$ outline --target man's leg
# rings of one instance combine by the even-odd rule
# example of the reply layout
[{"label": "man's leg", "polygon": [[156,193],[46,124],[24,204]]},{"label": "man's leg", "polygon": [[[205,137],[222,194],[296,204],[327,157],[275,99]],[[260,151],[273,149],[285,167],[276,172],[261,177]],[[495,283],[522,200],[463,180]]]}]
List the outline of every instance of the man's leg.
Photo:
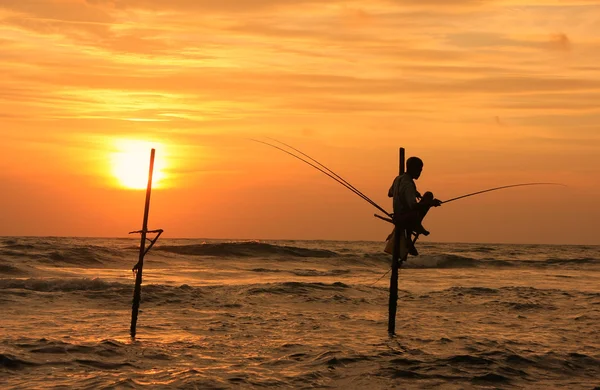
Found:
[{"label": "man's leg", "polygon": [[[422,221],[431,207],[432,202],[434,198],[433,193],[429,192],[426,192],[418,204],[416,210],[397,216],[396,224],[398,225],[405,226],[407,238],[408,242],[407,242],[409,253],[414,256],[418,256],[418,251],[414,245],[417,235],[421,234],[426,236],[430,234],[422,225]],[[412,238],[412,233],[416,234],[414,242]]]},{"label": "man's leg", "polygon": [[[394,220],[395,228],[393,233],[398,234],[402,233],[406,235],[407,241],[407,247],[409,254],[415,256],[419,256],[417,251],[413,244],[413,241],[411,235],[414,230],[414,226],[416,226],[419,222],[419,214],[417,210],[416,210],[401,214],[397,215],[394,215]],[[387,253],[391,253],[391,246],[387,252]],[[392,236],[391,234],[388,238],[388,240],[391,240]],[[389,243],[392,241],[388,241],[388,245]]]},{"label": "man's leg", "polygon": [[422,197],[417,206],[418,213],[419,217],[414,229],[415,232],[422,234],[426,236],[431,233],[423,227],[422,222],[424,218],[428,212],[431,207],[432,202],[434,198],[433,192],[426,192]]}]

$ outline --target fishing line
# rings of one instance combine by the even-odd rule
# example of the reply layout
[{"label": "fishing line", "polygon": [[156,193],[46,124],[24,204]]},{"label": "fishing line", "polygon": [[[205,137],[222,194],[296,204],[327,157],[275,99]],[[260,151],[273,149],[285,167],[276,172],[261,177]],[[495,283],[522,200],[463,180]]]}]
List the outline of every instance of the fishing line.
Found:
[{"label": "fishing line", "polygon": [[368,285],[367,286],[367,287],[371,287],[377,283],[385,277],[392,269],[391,267],[390,269],[374,282]]},{"label": "fishing line", "polygon": [[[315,165],[303,158],[289,151],[277,146],[267,142],[254,139],[248,139],[255,142],[264,144],[277,149],[296,158],[300,160],[323,173],[342,185],[366,201],[385,214],[391,217],[391,214],[389,213],[361,192],[339,177],[339,175],[330,173],[319,167]],[[317,163],[321,165],[326,169],[332,172],[329,168],[327,168],[323,165],[317,162]],[[311,158],[315,162],[317,161]]]}]

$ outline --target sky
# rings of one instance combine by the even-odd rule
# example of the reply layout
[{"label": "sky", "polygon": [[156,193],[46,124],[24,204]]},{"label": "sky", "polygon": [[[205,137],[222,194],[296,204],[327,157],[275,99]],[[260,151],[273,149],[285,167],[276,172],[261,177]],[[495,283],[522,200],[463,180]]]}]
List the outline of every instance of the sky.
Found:
[{"label": "sky", "polygon": [[165,237],[267,239],[385,240],[391,225],[372,216],[378,210],[323,174],[280,151],[250,140],[270,137],[288,143],[322,162],[387,210],[392,211],[387,191],[398,170],[398,148],[425,160],[424,174],[416,183],[421,192],[429,190],[442,200],[495,186],[527,182],[558,182],[567,186],[515,188],[464,199],[432,210],[423,225],[433,232],[428,241],[505,243],[600,244],[600,35],[600,7],[595,0],[405,0],[340,1],[336,0],[45,0],[0,0],[0,179],[4,189],[0,203],[0,235],[85,236],[121,237],[141,227],[145,194],[143,188],[147,176],[150,148],[156,148],[157,167],[148,227],[165,229]]}]

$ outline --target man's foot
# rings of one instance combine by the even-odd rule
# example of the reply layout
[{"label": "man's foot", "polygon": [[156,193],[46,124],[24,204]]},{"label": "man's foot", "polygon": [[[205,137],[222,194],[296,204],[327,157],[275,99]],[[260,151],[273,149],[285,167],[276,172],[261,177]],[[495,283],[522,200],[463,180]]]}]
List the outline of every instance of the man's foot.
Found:
[{"label": "man's foot", "polygon": [[425,235],[423,236],[427,236],[431,233],[425,229],[420,223],[415,229],[415,233]]},{"label": "man's foot", "polygon": [[418,256],[419,254],[417,250],[412,241],[413,240],[409,240],[408,243],[408,253],[413,256]]}]

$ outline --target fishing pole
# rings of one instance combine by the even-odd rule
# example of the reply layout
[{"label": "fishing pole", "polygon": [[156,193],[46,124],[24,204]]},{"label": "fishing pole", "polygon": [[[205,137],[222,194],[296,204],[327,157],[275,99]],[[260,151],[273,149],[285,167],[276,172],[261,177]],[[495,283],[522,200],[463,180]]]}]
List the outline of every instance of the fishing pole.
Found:
[{"label": "fishing pole", "polygon": [[368,202],[372,202],[369,198],[360,191],[339,175],[315,159],[298,149],[288,144],[278,140],[270,137],[266,137],[295,151],[306,157],[328,171],[329,172],[342,181],[354,192],[360,196]]},{"label": "fishing pole", "polygon": [[447,203],[468,197],[488,192],[509,188],[518,187],[528,186],[541,185],[550,185],[565,186],[564,184],[547,182],[536,182],[532,183],[528,183],[509,185],[488,189],[460,196],[441,202],[443,203]]},{"label": "fishing pole", "polygon": [[[375,207],[382,211],[387,215],[390,215],[367,196],[347,181],[326,166],[302,151],[290,145],[283,142],[270,137],[265,137],[279,143],[297,152],[306,157],[328,171],[331,175],[328,175],[350,190]],[[303,162],[308,162],[304,160],[300,158]],[[270,146],[275,146],[270,144],[266,143]],[[314,167],[313,163],[308,165],[310,165]],[[296,154],[294,157],[299,158]],[[318,169],[324,173],[322,170]],[[333,175],[334,177],[330,176]]]},{"label": "fishing pole", "polygon": [[[567,186],[559,183],[543,182],[534,182],[532,183],[525,183],[509,185],[492,188],[471,193],[464,195],[459,196],[445,201],[441,201],[442,205],[443,204],[451,202],[468,197],[476,195],[494,191],[504,189],[518,187],[540,185],[548,185]],[[392,223],[393,221],[389,218],[384,217],[376,214],[374,216],[385,221]]]},{"label": "fishing pole", "polygon": [[[254,139],[248,139],[255,142],[264,144],[279,150],[294,157],[307,164],[328,176],[348,189],[369,203],[382,212],[386,215],[391,217],[391,214],[354,187],[347,182],[328,168],[311,158],[314,161],[329,171],[328,172],[318,166],[295,154],[289,151],[277,146],[267,142]],[[297,151],[301,154],[303,152]]]}]

